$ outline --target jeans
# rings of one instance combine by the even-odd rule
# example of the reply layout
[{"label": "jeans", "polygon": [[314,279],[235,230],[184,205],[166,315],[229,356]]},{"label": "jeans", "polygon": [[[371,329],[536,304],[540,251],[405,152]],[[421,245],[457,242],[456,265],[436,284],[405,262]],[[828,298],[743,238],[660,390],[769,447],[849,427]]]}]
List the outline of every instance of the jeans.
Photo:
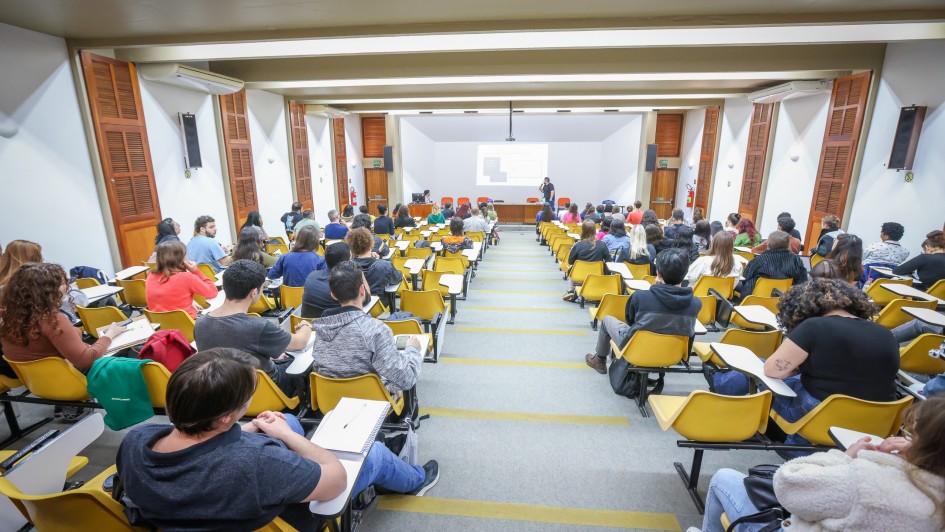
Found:
[{"label": "jeans", "polygon": [[610,340],[614,339],[619,346],[623,336],[630,326],[623,322],[611,316],[605,316],[600,325],[597,343],[595,351],[596,356],[602,358],[606,358],[610,351]]},{"label": "jeans", "polygon": [[[702,532],[725,532],[720,520],[722,513],[726,515],[731,523],[740,517],[753,514],[759,511],[752,503],[743,484],[746,475],[731,469],[720,469],[713,475],[707,492]],[[764,527],[766,523],[748,523],[737,526],[737,532],[753,532]]]},{"label": "jeans", "polygon": [[[820,404],[821,400],[814,397],[804,388],[799,374],[785,379],[784,383],[788,385],[798,396],[793,398],[774,395],[772,402],[772,409],[788,422],[796,422]],[[810,445],[809,441],[796,434],[786,436],[785,443],[793,444]],[[805,451],[785,451],[784,455],[792,457],[806,456],[812,453]]]},{"label": "jeans", "polygon": [[922,322],[917,319],[914,319],[906,323],[895,328],[891,331],[898,343],[904,343],[909,342],[916,338],[922,334],[943,334],[943,329]]},{"label": "jeans", "polygon": [[[375,484],[389,491],[400,493],[409,493],[417,489],[423,484],[426,474],[422,467],[407,464],[395,455],[386,447],[378,442],[374,442],[364,461],[360,474],[351,493],[352,499],[368,487]],[[294,432],[304,436],[304,430],[298,419],[294,415],[285,414],[287,423]]]},{"label": "jeans", "polygon": [[929,380],[924,387],[924,395],[928,398],[935,395],[945,393],[945,374],[941,374]]}]

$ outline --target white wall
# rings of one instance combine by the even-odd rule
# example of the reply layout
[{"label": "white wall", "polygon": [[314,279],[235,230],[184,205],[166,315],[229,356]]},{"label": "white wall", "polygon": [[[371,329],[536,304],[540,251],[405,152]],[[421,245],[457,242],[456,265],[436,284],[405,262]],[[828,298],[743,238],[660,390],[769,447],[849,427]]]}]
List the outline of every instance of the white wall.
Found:
[{"label": "white wall", "polygon": [[[413,192],[421,192],[429,188],[434,201],[438,201],[443,194],[437,195],[433,190],[433,184],[437,182],[435,162],[435,143],[410,122],[401,120],[400,138],[402,145],[411,147],[405,151],[402,159],[403,165],[402,173],[403,179],[403,197],[391,201],[391,203],[401,202],[410,203]],[[447,190],[447,186],[443,184],[442,189]],[[455,195],[449,194],[454,199]]]},{"label": "white wall", "polygon": [[[228,197],[224,188],[224,176],[220,157],[219,142],[211,95],[196,91],[145,80],[139,76],[139,83],[158,195],[163,216],[172,218],[181,225],[181,240],[185,243],[191,239],[194,220],[201,215],[211,215],[218,225],[217,241],[227,245],[231,240],[229,228],[231,224],[227,210]],[[195,115],[202,162],[202,168],[191,169],[191,178],[184,177],[185,170],[182,135],[178,122],[177,113],[191,113]]]},{"label": "white wall", "polygon": [[683,142],[681,152],[679,173],[677,182],[675,208],[683,209],[686,219],[691,219],[693,208],[686,206],[686,201],[688,189],[687,184],[695,189],[699,168],[705,117],[705,109],[695,109],[687,111],[684,120]]},{"label": "white wall", "polygon": [[[731,98],[725,100],[719,142],[718,159],[712,185],[713,190],[709,213],[706,213],[709,220],[724,221],[728,214],[737,211],[745,162],[752,111],[752,104],[747,98]],[[729,169],[729,163],[733,163],[733,167]]]},{"label": "white wall", "polygon": [[[248,118],[252,145],[254,170],[259,211],[263,219],[267,235],[285,237],[285,229],[279,220],[284,213],[290,210],[293,200],[290,168],[289,149],[286,125],[285,103],[283,96],[259,90],[247,90]],[[238,220],[236,226],[241,225],[245,220]]]},{"label": "white wall", "polygon": [[[605,199],[610,199],[621,205],[627,205],[636,199],[635,194],[638,176],[638,155],[640,150],[642,118],[640,115],[631,115],[629,123],[605,139],[601,144],[600,179],[597,185],[597,196],[584,192],[570,196],[576,199],[581,196],[580,204],[581,208],[589,201],[596,204]],[[594,187],[589,187],[588,192],[592,191]]]},{"label": "white wall", "polygon": [[[830,93],[781,101],[771,153],[768,182],[761,222],[757,227],[765,235],[777,229],[777,215],[783,212],[789,212],[796,223],[797,230],[803,234],[807,226],[829,108]],[[792,154],[798,157],[797,161],[791,161]]]},{"label": "white wall", "polygon": [[[877,240],[881,223],[894,220],[906,226],[902,243],[914,255],[920,252],[920,246],[926,233],[934,229],[942,229],[945,218],[945,171],[945,91],[945,41],[931,41],[888,45],[872,120],[867,136],[864,156],[848,228],[867,243]],[[913,169],[915,180],[908,184],[903,178],[905,173],[886,169],[901,107],[914,104],[929,106],[921,134]]]},{"label": "white wall", "polygon": [[350,187],[354,187],[357,195],[357,202],[358,206],[366,204],[365,184],[363,165],[363,152],[361,126],[361,117],[356,114],[352,114],[344,118],[345,128],[345,133],[346,153],[348,168],[348,176],[349,182],[348,187],[341,193],[347,198],[350,194]]},{"label": "white wall", "polygon": [[326,117],[306,115],[306,120],[308,127],[310,158],[312,169],[313,205],[317,219],[323,227],[328,223],[327,212],[337,207],[337,201],[334,185],[334,159],[332,153],[332,142],[331,121]]},{"label": "white wall", "polygon": [[113,274],[112,256],[109,248],[66,46],[62,39],[0,23],[0,170],[0,243],[4,248],[9,241],[19,239],[40,243],[46,261],[62,264],[67,270],[74,265],[93,266]]}]

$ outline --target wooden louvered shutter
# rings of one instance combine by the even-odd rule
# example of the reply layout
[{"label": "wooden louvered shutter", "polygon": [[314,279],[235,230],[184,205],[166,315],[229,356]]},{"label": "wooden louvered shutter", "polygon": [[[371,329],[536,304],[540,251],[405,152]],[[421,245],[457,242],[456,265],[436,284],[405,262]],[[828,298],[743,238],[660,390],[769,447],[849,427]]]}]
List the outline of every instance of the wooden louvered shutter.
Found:
[{"label": "wooden louvered shutter", "polygon": [[254,175],[253,156],[249,130],[248,113],[245,89],[235,93],[220,96],[221,115],[227,161],[235,228],[239,228],[249,212],[258,210],[258,203]]},{"label": "wooden louvered shutter", "polygon": [[747,218],[757,224],[757,216],[766,161],[774,104],[759,104],[754,104],[751,123],[740,197],[738,211],[741,216]]},{"label": "wooden louvered shutter", "polygon": [[349,202],[348,187],[348,178],[345,133],[345,126],[343,118],[337,118],[332,120],[332,126],[335,155],[335,163],[339,211],[345,207]]},{"label": "wooden louvered shutter", "polygon": [[705,110],[705,116],[699,166],[697,177],[696,190],[694,206],[702,209],[707,217],[708,204],[712,183],[719,117],[720,107],[710,107]]},{"label": "wooden louvered shutter", "polygon": [[293,162],[295,174],[295,183],[296,201],[302,203],[304,209],[313,209],[313,200],[310,157],[307,126],[305,119],[305,105],[295,101],[289,101],[289,109]]},{"label": "wooden louvered shutter", "polygon": [[153,250],[157,223],[162,219],[155,183],[144,116],[141,103],[136,70],[133,64],[81,51],[81,60],[111,213],[115,229],[121,262],[124,267],[135,265],[148,259]]},{"label": "wooden louvered shutter", "polygon": [[657,118],[656,133],[657,157],[680,157],[682,131],[683,115],[679,114],[659,114]]},{"label": "wooden louvered shutter", "polygon": [[363,156],[366,158],[383,158],[383,148],[386,142],[386,134],[385,117],[366,117],[362,118],[362,138]]},{"label": "wooden louvered shutter", "polygon": [[811,249],[815,246],[820,234],[821,220],[826,216],[832,214],[842,219],[844,214],[855,154],[857,150],[871,79],[870,71],[836,79],[833,86],[827,124],[815,183],[810,215],[807,230],[805,234],[805,249]]}]

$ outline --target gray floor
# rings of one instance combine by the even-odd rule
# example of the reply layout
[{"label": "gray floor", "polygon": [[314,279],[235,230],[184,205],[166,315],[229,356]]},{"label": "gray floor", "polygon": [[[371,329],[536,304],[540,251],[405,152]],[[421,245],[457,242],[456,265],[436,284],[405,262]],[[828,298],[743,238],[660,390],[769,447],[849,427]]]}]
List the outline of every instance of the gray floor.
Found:
[{"label": "gray floor", "polygon": [[[613,394],[607,378],[586,367],[547,367],[451,363],[450,359],[583,363],[583,356],[593,349],[597,333],[591,330],[587,310],[561,300],[566,285],[548,248],[538,246],[533,231],[503,231],[501,245],[489,248],[471,285],[468,301],[460,301],[455,325],[448,326],[441,364],[424,364],[418,391],[422,407],[577,416],[616,416],[627,419],[628,425],[578,424],[568,422],[518,421],[435,416],[423,422],[419,432],[421,460],[438,459],[441,470],[441,481],[427,495],[450,500],[535,505],[572,509],[672,514],[681,530],[702,522],[672,464],[676,460],[688,465],[693,452],[676,447],[677,434],[662,432],[654,418],[642,418],[633,401]],[[492,518],[493,506],[484,505],[478,517],[379,510],[370,511],[358,529],[367,532],[397,530],[462,530],[519,531],[614,530],[618,528]],[[703,492],[713,472],[723,466],[745,471],[750,465],[781,462],[775,453],[743,451],[706,452],[700,484]],[[87,479],[113,463],[122,434],[108,430],[84,453],[91,462],[77,477]],[[669,374],[663,394],[682,395],[707,386],[701,375]],[[52,407],[18,405],[22,425],[52,413]],[[489,332],[466,330],[472,328],[509,329]],[[713,340],[720,335],[711,333],[700,339]],[[64,427],[53,422],[49,428]],[[564,331],[578,334],[553,334]]]}]

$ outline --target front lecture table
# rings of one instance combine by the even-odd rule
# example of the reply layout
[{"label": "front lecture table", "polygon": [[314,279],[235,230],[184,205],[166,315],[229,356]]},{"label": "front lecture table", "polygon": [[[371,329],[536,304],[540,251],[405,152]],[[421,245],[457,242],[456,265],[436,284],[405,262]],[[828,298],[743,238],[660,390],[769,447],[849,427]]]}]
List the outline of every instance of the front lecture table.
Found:
[{"label": "front lecture table", "polygon": [[425,219],[432,213],[432,209],[433,203],[429,204],[409,204],[408,208],[410,216],[415,217],[419,217]]},{"label": "front lecture table", "polygon": [[541,211],[542,203],[512,203],[496,202],[493,205],[500,222],[505,223],[521,223],[534,224],[538,213]]}]

